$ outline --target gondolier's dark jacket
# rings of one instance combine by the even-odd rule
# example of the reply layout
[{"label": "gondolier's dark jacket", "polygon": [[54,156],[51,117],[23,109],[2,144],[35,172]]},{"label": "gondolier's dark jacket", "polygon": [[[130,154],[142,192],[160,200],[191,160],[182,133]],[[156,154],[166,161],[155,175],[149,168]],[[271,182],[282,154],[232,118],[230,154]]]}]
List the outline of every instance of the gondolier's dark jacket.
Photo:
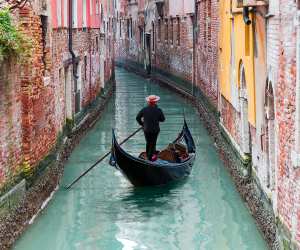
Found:
[{"label": "gondolier's dark jacket", "polygon": [[[136,119],[139,124],[144,127],[144,132],[149,133],[157,133],[160,131],[159,122],[163,122],[165,121],[165,117],[161,109],[159,108],[155,105],[156,106],[148,106],[143,108],[137,115]],[[143,122],[142,120],[143,117]]]}]

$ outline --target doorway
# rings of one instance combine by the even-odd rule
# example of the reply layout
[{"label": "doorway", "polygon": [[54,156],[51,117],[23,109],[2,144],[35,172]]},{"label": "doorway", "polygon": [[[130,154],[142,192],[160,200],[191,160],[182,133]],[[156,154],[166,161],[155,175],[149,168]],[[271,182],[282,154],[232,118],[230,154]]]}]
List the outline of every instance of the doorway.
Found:
[{"label": "doorway", "polygon": [[64,78],[65,84],[65,119],[73,119],[72,106],[72,91],[71,76],[70,67],[68,66],[66,67],[65,68],[64,72],[65,80]]},{"label": "doorway", "polygon": [[152,73],[151,72],[151,34],[146,33],[148,34],[145,35],[146,41],[146,69],[148,74]]}]

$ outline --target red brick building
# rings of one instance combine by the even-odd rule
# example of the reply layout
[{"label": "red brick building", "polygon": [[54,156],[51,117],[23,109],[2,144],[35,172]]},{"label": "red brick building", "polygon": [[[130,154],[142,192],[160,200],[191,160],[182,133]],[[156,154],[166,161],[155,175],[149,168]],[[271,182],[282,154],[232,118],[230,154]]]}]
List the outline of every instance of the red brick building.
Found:
[{"label": "red brick building", "polygon": [[35,1],[31,5],[27,4],[22,8],[14,10],[12,14],[15,23],[20,23],[24,34],[31,39],[32,45],[31,57],[26,64],[20,65],[14,58],[10,57],[1,63],[0,90],[0,131],[0,188],[17,180],[24,170],[24,166],[28,163],[33,170],[46,157],[57,142],[58,138],[66,125],[78,122],[84,116],[86,109],[101,93],[106,84],[113,78],[114,56],[113,24],[114,8],[113,3],[108,4],[97,0],[88,1],[84,0],[54,0],[50,1]]},{"label": "red brick building", "polygon": [[[143,1],[129,1],[126,6],[126,1],[120,1],[122,8],[121,13],[119,16],[117,29],[116,58],[119,63],[125,63],[139,68],[147,73],[152,71],[152,75],[157,77],[165,75],[172,75],[185,82],[187,88],[191,88],[193,79],[193,71],[191,71],[193,63],[193,21],[194,5],[189,1],[180,1],[171,4],[167,1],[160,7],[153,1],[148,2],[146,8]],[[161,8],[158,14],[157,8]]]},{"label": "red brick building", "polygon": [[153,1],[149,1],[146,6],[143,1],[128,1],[124,0],[119,2],[120,8],[120,14],[118,18],[116,48],[116,58],[117,62],[132,68],[138,68],[146,73],[151,73],[152,78],[172,77],[173,81],[188,92],[196,94],[196,91],[200,91],[205,94],[213,106],[217,109],[218,95],[218,32],[219,28],[218,7],[218,1],[195,1],[182,0],[157,2]]}]

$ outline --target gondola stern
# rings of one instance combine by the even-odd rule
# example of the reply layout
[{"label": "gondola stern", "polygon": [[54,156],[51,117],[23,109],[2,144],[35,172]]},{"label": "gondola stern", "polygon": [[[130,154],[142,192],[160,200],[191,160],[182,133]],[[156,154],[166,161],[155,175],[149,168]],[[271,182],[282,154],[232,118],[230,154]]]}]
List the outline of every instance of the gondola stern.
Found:
[{"label": "gondola stern", "polygon": [[115,130],[113,127],[112,132],[112,146],[115,146],[113,145],[118,144],[116,137]]},{"label": "gondola stern", "polygon": [[115,150],[115,146],[117,143],[115,132],[115,129],[112,129],[112,139],[111,152],[111,156],[109,162],[109,163],[111,166],[116,167],[116,161]]},{"label": "gondola stern", "polygon": [[196,152],[196,148],[195,143],[189,128],[185,118],[184,116],[184,122],[183,129],[183,133],[186,143],[187,144],[189,153],[194,153]]}]

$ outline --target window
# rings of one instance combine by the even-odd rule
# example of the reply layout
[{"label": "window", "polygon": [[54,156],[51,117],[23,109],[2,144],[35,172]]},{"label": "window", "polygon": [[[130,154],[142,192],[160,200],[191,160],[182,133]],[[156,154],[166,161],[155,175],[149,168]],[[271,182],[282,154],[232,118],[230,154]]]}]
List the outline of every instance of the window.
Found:
[{"label": "window", "polygon": [[168,35],[168,28],[169,30],[168,23],[168,19],[166,19],[165,22],[165,42],[168,43],[168,38],[169,40]]},{"label": "window", "polygon": [[208,47],[212,47],[210,46],[211,44],[211,5],[210,1],[206,1],[206,12],[205,10],[206,14],[205,23],[206,24],[205,29],[205,33],[206,33],[205,37],[206,39],[205,43],[206,43]]},{"label": "window", "polygon": [[130,18],[130,36],[132,39],[133,35],[133,25],[132,18]]},{"label": "window", "polygon": [[60,84],[63,84],[63,68],[60,68],[59,71],[59,80]]},{"label": "window", "polygon": [[93,0],[90,0],[90,15],[93,15]]},{"label": "window", "polygon": [[84,79],[86,82],[87,78],[87,56],[84,56]]},{"label": "window", "polygon": [[143,46],[143,41],[144,33],[142,28],[140,28],[140,44],[142,48]]},{"label": "window", "polygon": [[180,45],[180,31],[181,33],[180,28],[180,17],[177,17],[177,45]]},{"label": "window", "polygon": [[162,40],[161,39],[161,21],[159,18],[158,23],[158,41]]},{"label": "window", "polygon": [[62,10],[61,6],[62,8],[61,3],[62,5],[61,1],[57,1],[57,23],[58,27],[61,27],[62,25]]},{"label": "window", "polygon": [[77,28],[77,0],[72,0],[72,4],[73,10],[72,8],[73,14],[73,18],[72,22],[73,24],[73,28]]},{"label": "window", "polygon": [[100,51],[99,50],[99,40],[97,36],[96,38],[96,52]]},{"label": "window", "polygon": [[99,15],[99,0],[96,0],[96,15]]},{"label": "window", "polygon": [[100,17],[102,21],[104,17],[104,15],[103,6],[101,2],[100,5]]},{"label": "window", "polygon": [[152,51],[156,50],[155,49],[155,26],[153,21],[152,23]]},{"label": "window", "polygon": [[44,76],[45,74],[47,69],[46,54],[47,38],[48,22],[48,17],[43,15],[41,15],[40,18],[41,18],[42,30],[42,45],[43,51],[42,60],[44,67]]},{"label": "window", "polygon": [[130,37],[129,30],[129,24],[130,26],[129,21],[129,19],[127,19],[127,37],[129,38]]},{"label": "window", "polygon": [[171,28],[170,33],[170,43],[173,44],[173,39],[174,39],[173,35],[174,33],[173,18],[171,18],[170,22],[171,20],[171,25],[170,30]]},{"label": "window", "polygon": [[64,2],[64,27],[68,27],[68,21],[69,23],[68,18],[68,0],[63,0]]},{"label": "window", "polygon": [[83,0],[83,24],[82,25],[84,28],[87,27],[87,0]]}]

